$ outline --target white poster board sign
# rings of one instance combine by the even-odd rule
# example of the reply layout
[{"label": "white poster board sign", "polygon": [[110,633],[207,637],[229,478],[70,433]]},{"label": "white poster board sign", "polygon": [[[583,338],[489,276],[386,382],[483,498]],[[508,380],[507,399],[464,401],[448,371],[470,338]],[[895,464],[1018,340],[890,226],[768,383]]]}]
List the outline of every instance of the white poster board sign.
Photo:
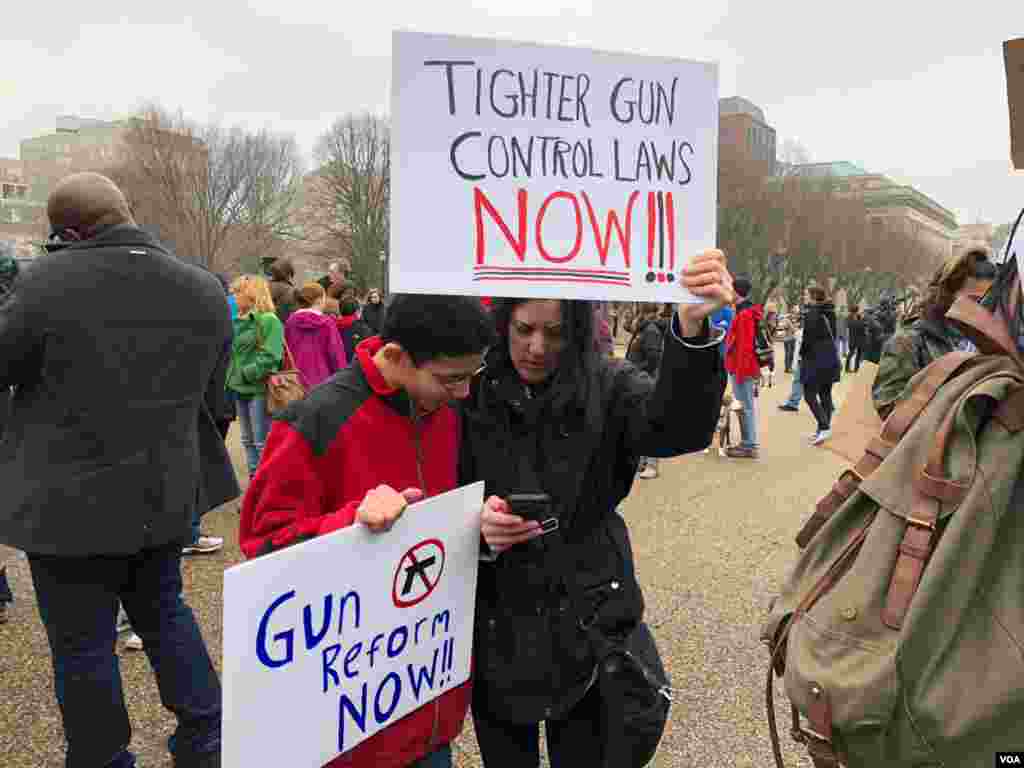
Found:
[{"label": "white poster board sign", "polygon": [[716,64],[441,35],[393,33],[390,285],[395,292],[612,300],[668,301],[695,300],[681,289],[678,273],[689,257],[715,244],[718,128],[718,77]]},{"label": "white poster board sign", "polygon": [[469,678],[478,560],[483,483],[477,483],[412,505],[389,532],[377,534],[356,525],[227,569],[224,576],[223,708],[222,760],[225,768],[246,768],[265,765],[317,768]]}]

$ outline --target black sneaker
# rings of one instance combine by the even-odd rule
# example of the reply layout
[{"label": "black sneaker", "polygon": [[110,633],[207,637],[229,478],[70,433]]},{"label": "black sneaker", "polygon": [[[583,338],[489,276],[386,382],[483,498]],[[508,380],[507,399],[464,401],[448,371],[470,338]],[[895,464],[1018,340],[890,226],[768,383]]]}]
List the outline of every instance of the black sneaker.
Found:
[{"label": "black sneaker", "polygon": [[790,405],[787,403],[783,403],[778,406],[779,410],[789,412],[798,412],[800,407]]}]

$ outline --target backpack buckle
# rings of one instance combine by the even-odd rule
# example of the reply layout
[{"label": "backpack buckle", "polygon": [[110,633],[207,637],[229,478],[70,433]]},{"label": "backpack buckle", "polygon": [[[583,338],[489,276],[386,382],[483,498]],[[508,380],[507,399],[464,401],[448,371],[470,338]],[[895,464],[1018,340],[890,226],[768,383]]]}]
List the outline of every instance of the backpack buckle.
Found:
[{"label": "backpack buckle", "polygon": [[933,531],[937,529],[934,521],[922,519],[908,514],[905,519],[908,525],[913,525]]}]

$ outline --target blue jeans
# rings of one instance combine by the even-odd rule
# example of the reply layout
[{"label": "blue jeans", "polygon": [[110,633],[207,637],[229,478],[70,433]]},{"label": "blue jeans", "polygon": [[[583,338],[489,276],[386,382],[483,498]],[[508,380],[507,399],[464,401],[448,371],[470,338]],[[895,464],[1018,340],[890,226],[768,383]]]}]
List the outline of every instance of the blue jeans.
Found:
[{"label": "blue jeans", "polygon": [[197,506],[193,512],[192,520],[190,530],[190,537],[189,544],[196,544],[201,536],[201,515]]},{"label": "blue jeans", "polygon": [[10,589],[6,574],[6,567],[0,569],[0,603],[6,603],[13,602],[13,595]]},{"label": "blue jeans", "polygon": [[248,472],[250,477],[254,474],[259,464],[261,455],[270,427],[270,417],[267,411],[265,396],[247,397],[238,395],[237,402],[241,441],[246,453]]},{"label": "blue jeans", "polygon": [[135,764],[133,754],[126,749],[132,736],[115,648],[117,603],[121,600],[135,630],[143,639],[144,649],[154,670],[163,705],[176,715],[179,724],[170,743],[176,768],[189,768],[220,749],[221,719],[221,687],[194,616],[180,596],[182,588],[180,568],[182,541],[129,556],[68,557],[28,555],[41,618],[46,629],[53,660],[56,697],[61,710],[67,744],[66,768],[129,768]]},{"label": "blue jeans", "polygon": [[803,398],[803,386],[800,379],[800,370],[799,361],[795,365],[793,371],[793,382],[790,396],[785,404],[794,408],[798,408]]},{"label": "blue jeans", "polygon": [[845,338],[836,338],[836,344],[837,352],[841,360],[845,357],[848,351],[848,340]]},{"label": "blue jeans", "polygon": [[425,756],[410,766],[410,768],[451,768],[452,764],[452,752],[450,744],[447,744],[430,754]]},{"label": "blue jeans", "polygon": [[747,378],[740,383],[734,374],[730,374],[730,378],[733,394],[743,407],[744,415],[740,420],[741,428],[741,447],[752,448],[758,448],[757,419],[754,391],[757,382],[757,378]]},{"label": "blue jeans", "polygon": [[785,371],[788,372],[792,370],[795,355],[796,341],[795,339],[788,339],[783,342],[784,344]]}]

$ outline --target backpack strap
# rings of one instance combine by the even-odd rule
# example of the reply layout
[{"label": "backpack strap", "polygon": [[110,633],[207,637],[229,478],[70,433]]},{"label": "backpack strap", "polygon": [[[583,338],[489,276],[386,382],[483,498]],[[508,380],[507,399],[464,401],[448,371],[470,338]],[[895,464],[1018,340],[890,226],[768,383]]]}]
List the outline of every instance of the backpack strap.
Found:
[{"label": "backpack strap", "polygon": [[996,409],[992,418],[1003,426],[1012,435],[1024,429],[1024,387],[1020,387],[1010,394]]},{"label": "backpack strap", "polygon": [[906,519],[906,525],[895,567],[891,577],[881,620],[890,628],[900,630],[934,547],[941,504],[959,504],[966,496],[971,484],[944,476],[943,460],[953,431],[956,415],[972,392],[963,394],[945,418],[930,451],[927,463],[913,483],[913,493],[910,512]]},{"label": "backpack strap", "polygon": [[[876,513],[872,512],[851,536],[828,570],[811,591],[806,594],[789,619],[785,621],[771,649],[772,655],[768,670],[766,686],[766,701],[771,741],[777,768],[784,768],[775,714],[773,673],[783,674],[788,635],[792,627],[800,615],[810,610],[823,595],[833,588],[847,571],[852,560],[856,558],[876,517]],[[807,747],[816,768],[822,768],[840,765],[832,742],[831,709],[827,691],[812,683],[819,690],[814,696],[815,700],[808,713],[810,731],[804,729],[801,724],[799,710],[791,704],[792,722],[791,737]]]},{"label": "backpack strap", "polygon": [[843,503],[855,492],[863,480],[877,469],[909,429],[942,386],[961,371],[962,367],[976,356],[972,353],[956,351],[943,356],[926,368],[927,372],[910,397],[900,402],[883,424],[882,433],[870,441],[865,453],[853,468],[845,471],[839,478],[829,493],[817,503],[815,511],[796,537],[796,544],[803,549]]}]

